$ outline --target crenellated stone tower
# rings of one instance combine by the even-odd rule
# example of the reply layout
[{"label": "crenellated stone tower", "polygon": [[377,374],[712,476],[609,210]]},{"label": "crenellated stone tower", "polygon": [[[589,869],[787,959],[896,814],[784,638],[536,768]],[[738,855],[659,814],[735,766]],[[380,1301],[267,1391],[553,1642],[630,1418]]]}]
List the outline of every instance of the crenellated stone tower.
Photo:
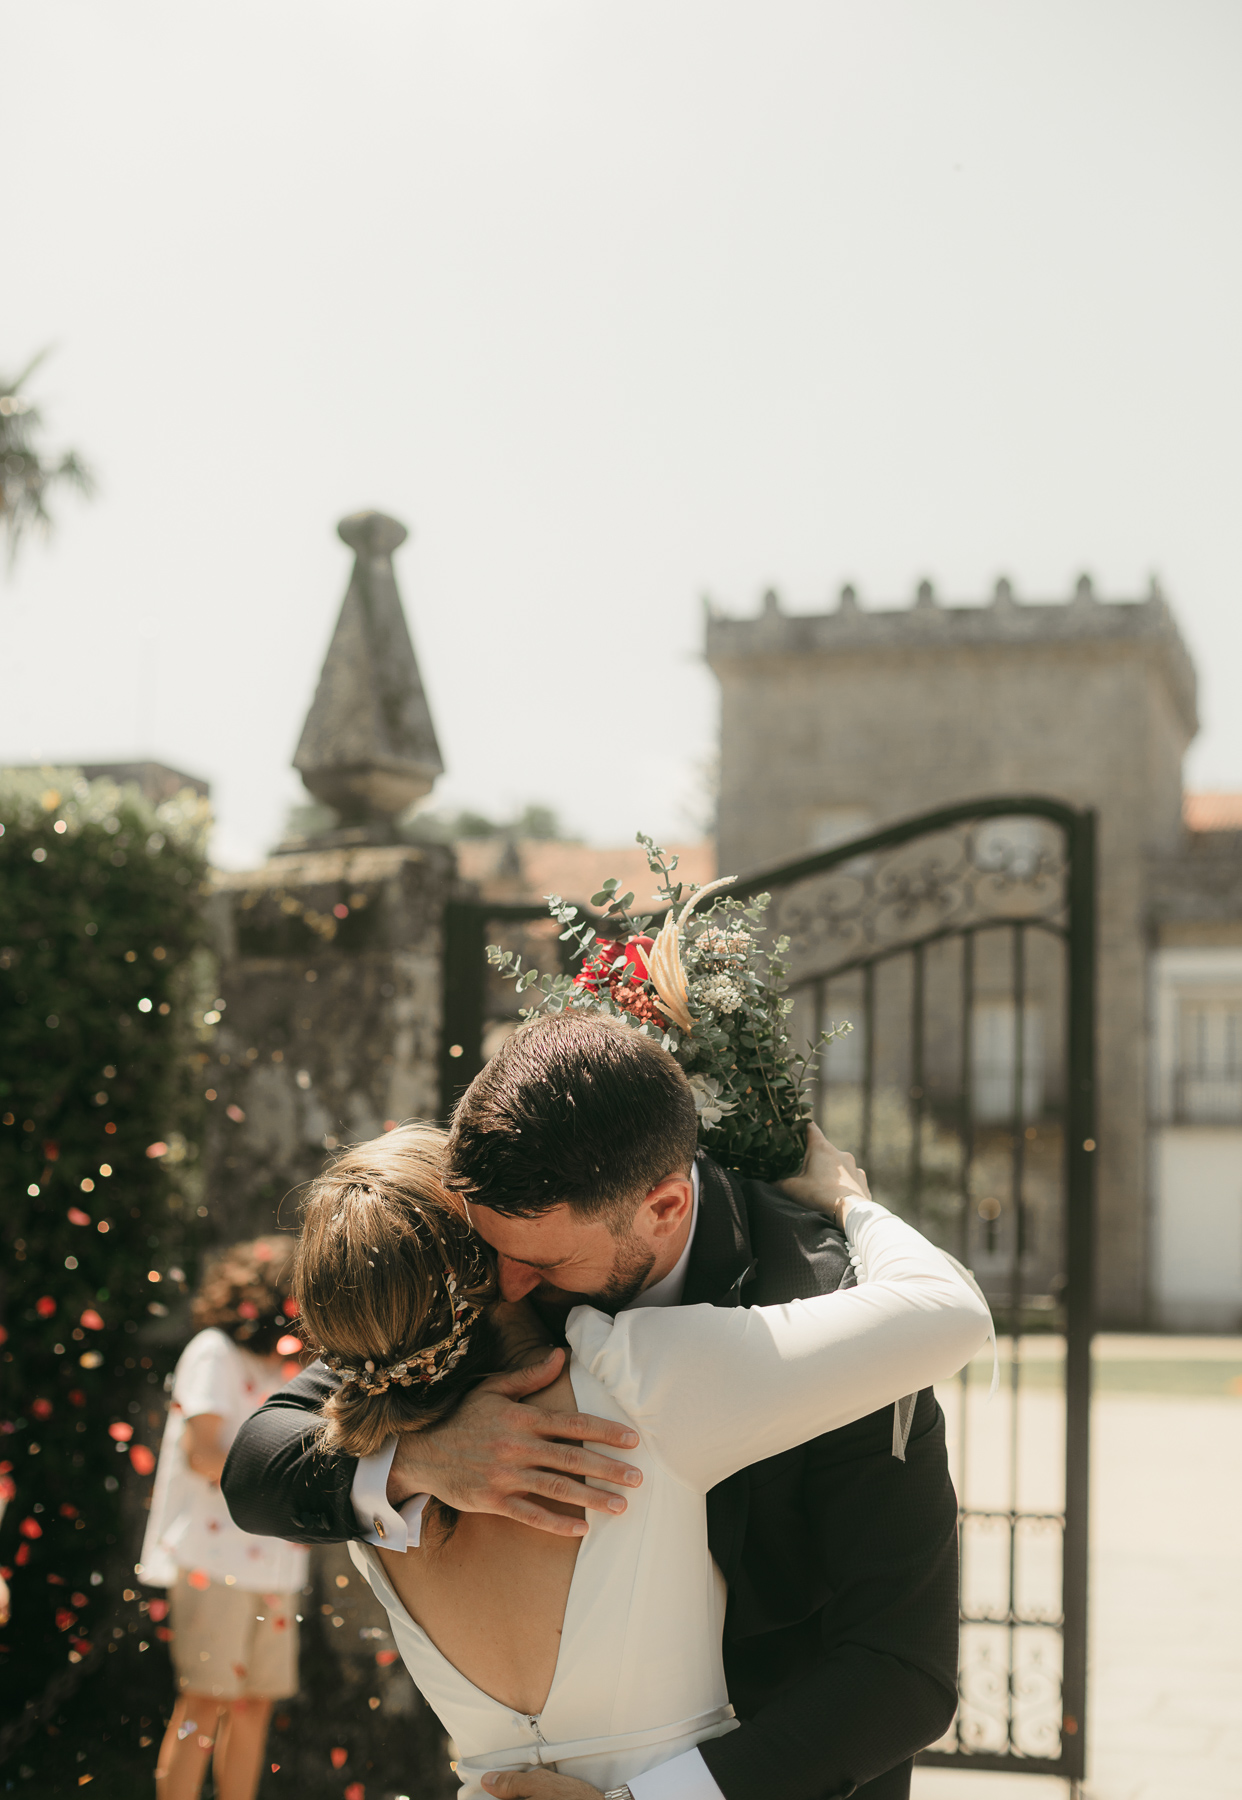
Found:
[{"label": "crenellated stone tower", "polygon": [[986,795],[1040,793],[1099,810],[1100,1296],[1105,1320],[1132,1325],[1144,1319],[1148,1279],[1146,1050],[1150,857],[1177,853],[1182,843],[1182,758],[1197,729],[1195,673],[1172,613],[1156,584],[1143,600],[1103,603],[1084,576],[1068,603],[1019,604],[1008,581],[998,581],[990,606],[946,606],[925,581],[907,610],[865,611],[847,586],[832,613],[790,616],[770,592],[757,618],[726,618],[708,610],[705,653],[721,687],[720,868],[756,869],[939,806]]}]

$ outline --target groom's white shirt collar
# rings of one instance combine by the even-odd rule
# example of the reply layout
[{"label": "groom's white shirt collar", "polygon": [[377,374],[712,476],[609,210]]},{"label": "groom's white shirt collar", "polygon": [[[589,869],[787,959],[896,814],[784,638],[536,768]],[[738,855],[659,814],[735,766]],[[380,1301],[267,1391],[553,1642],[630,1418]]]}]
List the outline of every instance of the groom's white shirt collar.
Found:
[{"label": "groom's white shirt collar", "polygon": [[[400,1553],[420,1546],[422,1517],[430,1496],[416,1494],[397,1510],[388,1502],[386,1493],[388,1477],[397,1442],[394,1436],[380,1451],[359,1460],[351,1490],[351,1499],[365,1542]],[[673,1306],[680,1304],[698,1220],[700,1181],[697,1163],[692,1166],[692,1216],[686,1243],[674,1268],[659,1281],[643,1291],[630,1303],[632,1308]]]}]

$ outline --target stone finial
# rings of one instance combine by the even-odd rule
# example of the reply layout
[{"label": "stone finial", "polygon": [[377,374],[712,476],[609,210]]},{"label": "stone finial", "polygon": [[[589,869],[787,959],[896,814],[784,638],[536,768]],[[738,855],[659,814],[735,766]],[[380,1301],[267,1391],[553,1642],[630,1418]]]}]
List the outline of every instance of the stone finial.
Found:
[{"label": "stone finial", "polygon": [[859,610],[856,590],[852,584],[846,583],[840,589],[838,601],[838,611],[842,613],[851,613]]},{"label": "stone finial", "polygon": [[408,537],[405,526],[379,512],[361,512],[341,520],[337,534],[356,554],[355,565],[293,763],[313,797],[336,810],[346,823],[392,819],[432,788],[443,764],[392,567],[392,554]]},{"label": "stone finial", "polygon": [[996,582],[993,590],[992,603],[994,607],[1011,607],[1014,603],[1012,584],[1007,577],[999,577]]},{"label": "stone finial", "polygon": [[1076,602],[1086,604],[1094,602],[1096,598],[1091,577],[1088,573],[1084,573],[1079,576],[1076,584],[1074,598]]},{"label": "stone finial", "polygon": [[770,618],[779,616],[782,611],[780,597],[775,588],[769,588],[764,592],[762,600],[762,608],[763,616]]},{"label": "stone finial", "polygon": [[924,579],[919,582],[916,592],[915,606],[919,608],[935,607],[937,603],[933,586],[930,580]]}]

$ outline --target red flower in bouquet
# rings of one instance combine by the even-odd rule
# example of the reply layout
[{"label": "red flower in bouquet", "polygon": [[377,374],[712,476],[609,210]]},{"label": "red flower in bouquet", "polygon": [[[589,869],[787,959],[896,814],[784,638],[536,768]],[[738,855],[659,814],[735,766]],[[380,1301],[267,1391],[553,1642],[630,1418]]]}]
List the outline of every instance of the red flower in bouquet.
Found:
[{"label": "red flower in bouquet", "polygon": [[[639,935],[623,941],[598,940],[594,954],[587,959],[573,984],[597,996],[605,987],[614,1004],[640,1021],[663,1025],[664,1021],[645,985],[648,981],[648,963],[654,940],[649,936]],[[619,959],[623,965],[616,968]]]}]

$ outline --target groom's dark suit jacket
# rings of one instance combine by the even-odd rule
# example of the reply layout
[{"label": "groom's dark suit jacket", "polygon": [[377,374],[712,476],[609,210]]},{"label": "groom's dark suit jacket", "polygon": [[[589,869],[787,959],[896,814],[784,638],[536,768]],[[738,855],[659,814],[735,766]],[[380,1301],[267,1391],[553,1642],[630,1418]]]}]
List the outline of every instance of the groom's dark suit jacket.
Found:
[{"label": "groom's dark suit jacket", "polygon": [[[898,1800],[908,1791],[910,1758],[946,1730],[955,1709],[958,1629],[956,1499],[948,1471],[942,1414],[930,1390],[920,1394],[903,1464],[892,1456],[892,1407],[743,1470],[708,1494],[710,1547],[729,1584],[724,1666],[741,1729],[702,1745],[703,1756],[728,1800],[831,1800],[857,1792],[860,1800]],[[836,1290],[854,1279],[843,1235],[765,1184],[725,1172],[700,1153],[700,1206],[682,1304],[775,1304]],[[222,1488],[234,1519],[246,1530],[315,1544],[360,1536],[350,1497],[356,1462],[312,1452],[309,1419],[336,1381],[319,1362],[271,1399],[240,1430],[223,1473]]]}]

